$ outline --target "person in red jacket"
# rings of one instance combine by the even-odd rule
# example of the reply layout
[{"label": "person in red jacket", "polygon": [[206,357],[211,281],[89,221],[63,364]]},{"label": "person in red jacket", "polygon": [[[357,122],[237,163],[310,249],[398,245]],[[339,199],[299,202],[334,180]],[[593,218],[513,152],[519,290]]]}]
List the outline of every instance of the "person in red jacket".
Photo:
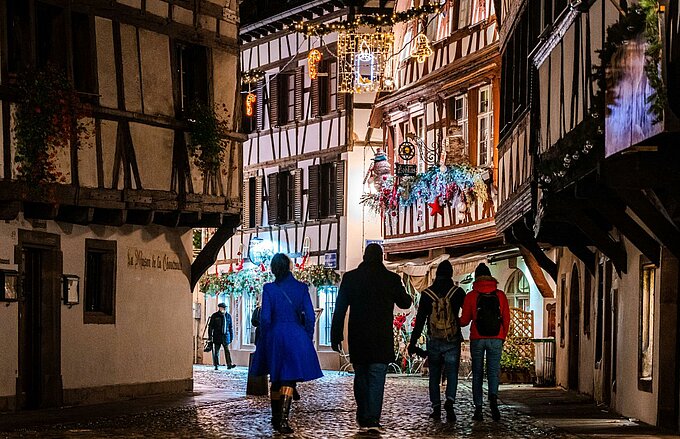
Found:
[{"label": "person in red jacket", "polygon": [[482,420],[483,393],[482,388],[485,355],[488,383],[488,396],[492,417],[496,421],[500,420],[500,413],[498,407],[498,390],[500,371],[500,363],[503,346],[510,324],[510,311],[506,295],[497,288],[497,282],[486,265],[481,262],[476,269],[472,291],[466,295],[460,320],[460,327],[465,326],[472,322],[470,333],[470,349],[472,360],[473,384],[473,399],[475,406],[474,420]]}]

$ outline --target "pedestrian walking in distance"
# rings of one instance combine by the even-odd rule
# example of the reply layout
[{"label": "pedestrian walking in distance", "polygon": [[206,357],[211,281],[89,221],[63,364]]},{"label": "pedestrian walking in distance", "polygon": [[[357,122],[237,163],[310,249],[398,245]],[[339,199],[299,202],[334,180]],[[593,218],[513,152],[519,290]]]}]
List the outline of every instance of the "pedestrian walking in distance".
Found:
[{"label": "pedestrian walking in distance", "polygon": [[488,396],[492,417],[496,421],[500,420],[500,413],[498,407],[498,392],[501,354],[510,323],[510,312],[506,295],[501,291],[497,289],[497,280],[491,276],[489,268],[483,262],[475,269],[475,279],[472,290],[465,298],[460,322],[460,326],[465,326],[472,322],[470,333],[470,344],[473,378],[473,399],[475,407],[474,420],[482,420],[483,393],[482,387],[485,356],[488,384]]},{"label": "pedestrian walking in distance", "polygon": [[377,244],[369,244],[365,250],[363,261],[358,268],[344,274],[338,293],[331,329],[331,341],[333,349],[339,352],[344,338],[344,327],[346,314],[349,307],[348,340],[350,360],[355,371],[354,386],[354,394],[357,406],[357,421],[361,429],[373,432],[383,432],[380,423],[386,375],[388,366],[395,359],[393,329],[393,317],[394,305],[405,310],[411,306],[412,300],[405,290],[398,275],[387,270],[383,264],[383,256],[382,247]]},{"label": "pedestrian walking in distance", "polygon": [[292,275],[290,269],[291,261],[286,255],[279,253],[272,258],[271,269],[276,281],[264,285],[258,332],[257,348],[254,357],[252,367],[256,375],[270,374],[271,385],[270,394],[271,399],[272,423],[274,429],[282,433],[292,433],[289,418],[296,383],[313,380],[323,376],[312,340],[315,327],[315,316],[307,285],[296,280]]},{"label": "pedestrian walking in distance", "polygon": [[439,264],[436,271],[436,277],[432,285],[421,293],[415,324],[408,347],[409,355],[424,354],[417,346],[417,342],[427,321],[427,355],[429,367],[429,395],[432,408],[431,419],[441,419],[441,405],[440,382],[444,368],[446,376],[446,400],[444,405],[448,422],[455,422],[456,418],[454,408],[456,397],[461,350],[461,345],[463,338],[460,330],[459,315],[465,299],[465,291],[452,283],[453,269],[448,259]]},{"label": "pedestrian walking in distance", "polygon": [[213,348],[212,352],[214,369],[218,371],[220,347],[224,347],[226,364],[228,369],[236,367],[232,362],[228,345],[233,341],[233,328],[231,315],[227,312],[225,303],[218,303],[218,311],[211,315],[209,323],[209,337],[213,344]]}]

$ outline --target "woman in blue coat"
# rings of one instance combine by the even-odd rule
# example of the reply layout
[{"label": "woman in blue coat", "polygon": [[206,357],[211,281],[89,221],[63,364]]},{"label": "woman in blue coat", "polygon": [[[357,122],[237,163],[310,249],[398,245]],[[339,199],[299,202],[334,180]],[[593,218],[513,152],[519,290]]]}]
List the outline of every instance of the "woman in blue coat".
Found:
[{"label": "woman in blue coat", "polygon": [[264,285],[260,318],[259,338],[253,362],[253,370],[259,375],[270,374],[271,385],[272,424],[276,430],[282,433],[294,432],[289,424],[288,419],[296,383],[313,380],[323,376],[312,340],[314,335],[315,317],[307,285],[295,280],[290,271],[290,260],[286,255],[279,253],[274,256],[271,262],[271,269],[276,281]]}]

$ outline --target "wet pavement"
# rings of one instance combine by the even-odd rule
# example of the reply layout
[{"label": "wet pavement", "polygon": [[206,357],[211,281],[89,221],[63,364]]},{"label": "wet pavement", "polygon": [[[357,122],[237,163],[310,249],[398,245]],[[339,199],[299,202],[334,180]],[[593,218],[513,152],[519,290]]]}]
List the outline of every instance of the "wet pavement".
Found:
[{"label": "wet pavement", "polygon": [[[247,376],[244,368],[216,371],[209,367],[196,366],[194,370],[195,392],[190,395],[147,398],[112,404],[0,416],[0,437],[15,438],[110,438],[114,437],[131,438],[155,437],[172,438],[247,438],[272,437],[268,397],[244,397]],[[382,423],[386,430],[383,438],[538,438],[547,437],[560,439],[576,437],[521,412],[513,405],[501,404],[502,422],[493,422],[487,408],[484,422],[473,422],[471,418],[473,410],[470,381],[460,381],[456,411],[459,420],[454,424],[430,420],[426,378],[389,375],[387,380]],[[298,386],[303,399],[293,404],[292,423],[296,433],[285,437],[312,438],[351,438],[370,437],[360,433],[354,421],[355,408],[352,391],[352,375],[326,372],[324,378]]]}]

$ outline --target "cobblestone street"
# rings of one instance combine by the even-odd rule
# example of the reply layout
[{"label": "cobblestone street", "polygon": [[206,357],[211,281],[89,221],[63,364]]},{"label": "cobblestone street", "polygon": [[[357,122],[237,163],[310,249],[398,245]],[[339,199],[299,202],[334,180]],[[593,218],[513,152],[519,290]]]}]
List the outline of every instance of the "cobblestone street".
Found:
[{"label": "cobblestone street", "polygon": [[[152,437],[175,438],[251,438],[272,436],[268,399],[264,397],[245,397],[246,370],[241,368],[216,372],[207,367],[198,366],[194,368],[195,391],[192,397],[165,397],[141,399],[123,403],[52,411],[30,413],[10,414],[0,417],[0,437],[81,438],[125,437],[130,438]],[[471,438],[564,438],[575,437],[519,412],[510,404],[502,404],[503,421],[499,423],[491,421],[488,410],[484,422],[473,423],[470,381],[461,381],[459,388],[457,409],[458,421],[454,424],[428,420],[427,379],[419,377],[390,376],[387,382],[382,424],[386,427],[385,438],[438,438],[442,437]],[[294,438],[337,438],[362,437],[354,421],[354,407],[351,375],[326,372],[326,376],[320,380],[299,386],[302,400],[293,404],[292,424],[296,431]]]}]

